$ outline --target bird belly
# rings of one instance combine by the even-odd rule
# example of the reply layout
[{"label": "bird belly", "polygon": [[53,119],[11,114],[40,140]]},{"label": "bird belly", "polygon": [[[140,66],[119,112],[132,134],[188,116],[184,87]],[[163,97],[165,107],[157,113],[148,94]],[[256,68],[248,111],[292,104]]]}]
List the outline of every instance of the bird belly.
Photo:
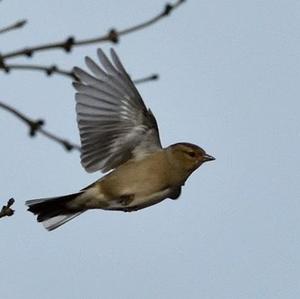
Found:
[{"label": "bird belly", "polygon": [[118,210],[128,212],[132,211],[136,211],[144,208],[149,207],[162,201],[167,198],[170,193],[171,189],[170,188],[166,188],[166,189],[156,192],[153,193],[149,195],[135,194],[132,195],[132,199],[129,198],[128,202],[126,202],[126,197],[124,201],[116,199],[114,200],[110,200],[106,209],[109,210]]},{"label": "bird belly", "polygon": [[[85,202],[87,209],[92,208],[98,208],[106,210],[111,210],[132,211],[141,209],[155,204],[170,196],[173,190],[170,186],[169,172],[165,170],[169,168],[168,160],[164,157],[163,152],[157,152],[151,156],[151,155],[144,159],[137,161],[132,161],[124,164],[104,177],[85,191],[86,196],[82,197],[82,202]],[[155,159],[156,163],[153,163],[153,159]]]}]

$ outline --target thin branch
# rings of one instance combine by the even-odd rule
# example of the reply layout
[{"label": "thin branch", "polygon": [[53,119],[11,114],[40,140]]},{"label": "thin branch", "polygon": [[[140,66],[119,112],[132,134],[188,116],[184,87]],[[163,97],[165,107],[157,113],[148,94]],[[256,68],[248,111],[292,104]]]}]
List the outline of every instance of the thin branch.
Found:
[{"label": "thin branch", "polygon": [[25,20],[20,20],[6,27],[1,28],[0,30],[0,34],[5,33],[9,31],[10,31],[14,30],[19,29],[26,25],[27,21],[27,20],[23,19]]},{"label": "thin branch", "polygon": [[81,151],[81,147],[79,145],[72,143],[67,140],[57,136],[49,131],[42,128],[41,127],[38,131],[43,135],[49,139],[54,141],[60,144],[68,151],[70,151],[74,149],[80,152]]},{"label": "thin branch", "polygon": [[150,81],[154,81],[159,79],[159,75],[157,74],[152,74],[152,75],[145,77],[133,80],[134,83],[137,84],[145,83]]},{"label": "thin branch", "polygon": [[11,113],[21,120],[27,125],[29,129],[29,133],[30,137],[35,137],[38,132],[43,135],[47,137],[47,138],[56,142],[61,145],[67,150],[69,151],[74,149],[80,151],[80,146],[70,142],[69,141],[58,136],[43,128],[45,121],[41,119],[35,120],[32,119],[26,116],[25,115],[14,108],[2,102],[0,102],[0,107]]},{"label": "thin branch", "polygon": [[[56,74],[59,75],[65,76],[72,79],[73,80],[79,80],[76,76],[73,71],[65,70],[64,70],[60,68],[55,65],[47,66],[42,65],[24,64],[5,64],[5,68],[4,68],[0,66],[0,71],[1,69],[5,72],[8,73],[12,70],[24,70],[39,71],[44,72],[47,76],[51,76]],[[138,84],[156,80],[159,78],[158,74],[155,74],[144,77],[145,78],[139,78],[132,81],[136,84]]]},{"label": "thin branch", "polygon": [[24,55],[30,57],[35,53],[47,50],[61,49],[68,53],[75,47],[97,43],[106,42],[118,43],[121,36],[140,30],[152,25],[165,17],[169,16],[174,9],[178,8],[178,7],[187,0],[178,0],[173,4],[166,4],[163,10],[157,15],[148,20],[136,25],[126,28],[122,30],[111,29],[108,33],[102,36],[94,38],[89,39],[77,40],[72,36],[61,42],[57,42],[39,45],[18,50],[7,53],[0,56],[0,65],[3,65],[6,59]]},{"label": "thin branch", "polygon": [[14,203],[14,199],[12,198],[10,199],[9,199],[6,205],[2,206],[2,209],[0,211],[0,218],[7,216],[12,216],[14,214],[14,210],[12,209],[11,208],[11,207]]},{"label": "thin branch", "polygon": [[8,73],[12,70],[21,70],[38,71],[43,72],[48,76],[54,75],[55,74],[65,76],[70,78],[74,80],[77,80],[77,78],[74,73],[74,72],[66,70],[64,70],[55,65],[46,66],[42,65],[28,64],[6,64],[3,66],[0,65],[0,71],[1,69],[5,72]]},{"label": "thin branch", "polygon": [[121,30],[118,32],[119,36],[128,34],[136,31],[141,30],[145,28],[150,26],[159,21],[165,17],[169,16],[172,12],[174,10],[177,8],[187,0],[178,0],[173,4],[167,3],[161,13],[160,13],[147,21],[144,22],[135,26],[134,26]]},{"label": "thin branch", "polygon": [[[76,79],[72,71],[63,70],[54,65],[48,67],[40,65],[25,65],[21,64],[7,65],[5,60],[11,58],[24,55],[30,57],[37,52],[56,49],[63,49],[68,53],[76,46],[80,46],[103,42],[107,42],[118,43],[120,36],[122,36],[140,30],[152,25],[167,16],[169,16],[172,11],[182,4],[186,0],[178,0],[173,4],[166,4],[162,12],[148,20],[134,26],[118,31],[116,29],[112,29],[106,34],[102,36],[90,39],[78,40],[77,42],[74,37],[68,37],[65,41],[40,45],[10,52],[3,55],[0,54],[0,66],[4,71],[8,72],[12,69],[33,70],[46,72],[47,75],[58,74],[70,77]],[[70,150],[75,149],[80,151],[80,146],[72,143],[48,131],[43,128],[45,121],[41,119],[34,120],[26,116],[14,108],[0,101],[0,107],[11,113],[24,122],[29,127],[29,133],[31,137],[35,136],[37,132],[58,143],[64,146],[65,150]],[[0,30],[1,33],[21,27],[25,25],[26,21],[24,20]],[[135,80],[136,84],[158,79],[158,75],[152,75],[147,77]]]}]

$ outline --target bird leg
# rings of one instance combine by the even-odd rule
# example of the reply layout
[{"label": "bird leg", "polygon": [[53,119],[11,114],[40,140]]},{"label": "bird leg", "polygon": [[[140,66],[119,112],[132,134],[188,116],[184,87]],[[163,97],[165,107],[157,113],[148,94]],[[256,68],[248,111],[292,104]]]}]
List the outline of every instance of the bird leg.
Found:
[{"label": "bird leg", "polygon": [[118,200],[121,205],[126,207],[127,206],[134,200],[134,194],[130,194],[128,195],[122,195],[119,200]]}]

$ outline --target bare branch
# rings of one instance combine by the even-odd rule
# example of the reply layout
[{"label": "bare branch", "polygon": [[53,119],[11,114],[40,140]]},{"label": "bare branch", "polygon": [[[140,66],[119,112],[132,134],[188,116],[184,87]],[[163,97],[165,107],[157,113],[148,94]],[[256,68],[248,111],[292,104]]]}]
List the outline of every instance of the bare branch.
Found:
[{"label": "bare branch", "polygon": [[38,132],[43,135],[47,137],[49,139],[54,141],[63,146],[66,150],[70,151],[74,149],[80,151],[80,146],[70,142],[67,140],[55,135],[47,130],[43,128],[45,121],[41,119],[35,120],[31,119],[20,112],[14,108],[2,102],[0,102],[0,107],[11,113],[21,120],[27,125],[29,129],[29,133],[30,137],[34,137]]},{"label": "bare branch", "polygon": [[0,211],[0,218],[7,216],[12,216],[14,214],[14,210],[12,209],[11,208],[11,207],[14,203],[15,202],[13,198],[12,198],[10,199],[9,199],[6,205],[2,206],[2,209]]},{"label": "bare branch", "polygon": [[[44,72],[47,76],[51,76],[56,74],[68,77],[74,80],[79,80],[76,76],[73,71],[65,70],[64,70],[60,68],[55,65],[47,66],[42,65],[24,64],[5,64],[5,66],[0,67],[0,71],[1,69],[5,72],[8,73],[12,70],[24,70],[39,71]],[[143,78],[139,78],[132,81],[136,84],[143,83],[156,80],[159,78],[158,74],[154,74]]]},{"label": "bare branch", "polygon": [[155,74],[145,77],[133,80],[134,83],[137,84],[145,83],[150,81],[154,81],[159,79],[159,75],[158,74]]},{"label": "bare branch", "polygon": [[12,70],[21,70],[38,71],[43,72],[48,76],[50,76],[56,74],[68,77],[74,80],[78,80],[78,79],[72,71],[64,70],[55,65],[46,66],[42,65],[28,64],[6,64],[3,66],[0,65],[0,71],[1,69],[5,72],[8,73]]},{"label": "bare branch", "polygon": [[141,23],[122,30],[111,29],[108,33],[102,36],[94,38],[89,39],[77,40],[73,36],[69,37],[64,41],[45,44],[40,45],[26,48],[19,50],[14,51],[4,54],[0,56],[0,65],[3,65],[6,59],[25,55],[23,56],[31,57],[34,53],[44,51],[46,50],[61,49],[68,53],[75,47],[97,43],[106,42],[118,43],[121,36],[140,30],[144,29],[149,26],[150,26],[159,21],[165,17],[169,16],[173,10],[180,6],[186,0],[178,0],[173,4],[166,4],[163,10],[157,15],[148,20]]},{"label": "bare branch", "polygon": [[[57,74],[69,77],[76,81],[77,79],[73,72],[61,69],[55,65],[48,66],[28,64],[7,64],[6,60],[13,57],[24,56],[30,57],[37,52],[56,49],[64,49],[68,54],[74,47],[86,45],[103,42],[108,42],[117,43],[120,37],[145,28],[152,25],[167,16],[169,16],[172,11],[182,4],[186,0],[178,0],[173,4],[166,4],[163,10],[157,15],[148,20],[134,26],[121,30],[112,29],[105,35],[98,37],[89,39],[77,40],[73,37],[69,37],[65,41],[43,44],[38,46],[28,47],[23,49],[10,52],[3,55],[0,54],[0,69],[2,69],[8,73],[11,69],[41,71],[50,76],[54,74]],[[54,134],[43,128],[45,121],[42,119],[34,120],[28,117],[14,108],[0,101],[0,107],[11,113],[24,122],[29,127],[29,134],[31,137],[35,136],[37,132],[62,145],[67,150],[75,149],[80,151],[80,146],[72,143]],[[0,30],[0,33],[6,32],[13,29],[20,28],[26,24],[25,19]],[[158,79],[158,75],[152,75],[147,77],[135,80],[134,81],[136,84],[150,81]]]},{"label": "bare branch", "polygon": [[5,33],[9,31],[10,31],[14,30],[19,29],[26,25],[27,21],[27,20],[23,19],[25,20],[20,20],[6,27],[1,28],[0,30],[0,34]]}]

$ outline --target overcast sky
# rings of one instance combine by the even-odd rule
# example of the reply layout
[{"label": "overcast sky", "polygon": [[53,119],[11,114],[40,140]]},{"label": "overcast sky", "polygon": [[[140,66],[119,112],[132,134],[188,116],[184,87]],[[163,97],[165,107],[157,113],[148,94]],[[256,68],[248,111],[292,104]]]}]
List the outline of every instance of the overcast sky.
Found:
[{"label": "overcast sky", "polygon": [[[215,157],[216,161],[203,165],[185,184],[181,197],[176,201],[167,200],[153,207],[134,213],[124,213],[97,211],[88,212],[55,231],[48,233],[25,208],[24,203],[28,199],[60,195],[78,191],[100,177],[100,173],[88,174],[82,169],[78,152],[68,153],[60,146],[41,136],[31,139],[24,125],[7,112],[0,110],[1,161],[0,182],[0,204],[13,196],[16,200],[14,217],[0,219],[1,236],[0,245],[0,279],[1,299],[42,298],[114,298],[176,298],[231,299],[300,298],[300,157],[300,83],[300,38],[300,1],[292,0],[239,1],[235,0],[195,1],[190,0],[168,18],[143,31],[124,37],[115,48],[131,76],[136,78],[158,72],[161,80],[137,86],[146,103],[156,115],[163,145],[184,141],[198,144]],[[112,27],[121,29],[147,19],[160,11],[165,2],[140,0],[128,1],[31,1],[5,0],[0,3],[0,27],[22,18],[28,19],[29,24],[22,30],[0,35],[1,52],[52,41],[60,41],[71,35],[80,38],[97,37]],[[32,117],[46,119],[46,128],[74,142],[79,142],[74,105],[74,91],[68,78],[57,76],[49,77],[37,72],[13,71],[8,75],[1,73],[1,99]],[[84,55],[95,57],[98,45],[75,48],[70,56],[58,50],[35,55],[33,61],[25,58],[11,59],[11,63],[27,63],[56,64],[68,70],[75,65],[84,66]],[[102,44],[106,53],[111,45]]]}]

